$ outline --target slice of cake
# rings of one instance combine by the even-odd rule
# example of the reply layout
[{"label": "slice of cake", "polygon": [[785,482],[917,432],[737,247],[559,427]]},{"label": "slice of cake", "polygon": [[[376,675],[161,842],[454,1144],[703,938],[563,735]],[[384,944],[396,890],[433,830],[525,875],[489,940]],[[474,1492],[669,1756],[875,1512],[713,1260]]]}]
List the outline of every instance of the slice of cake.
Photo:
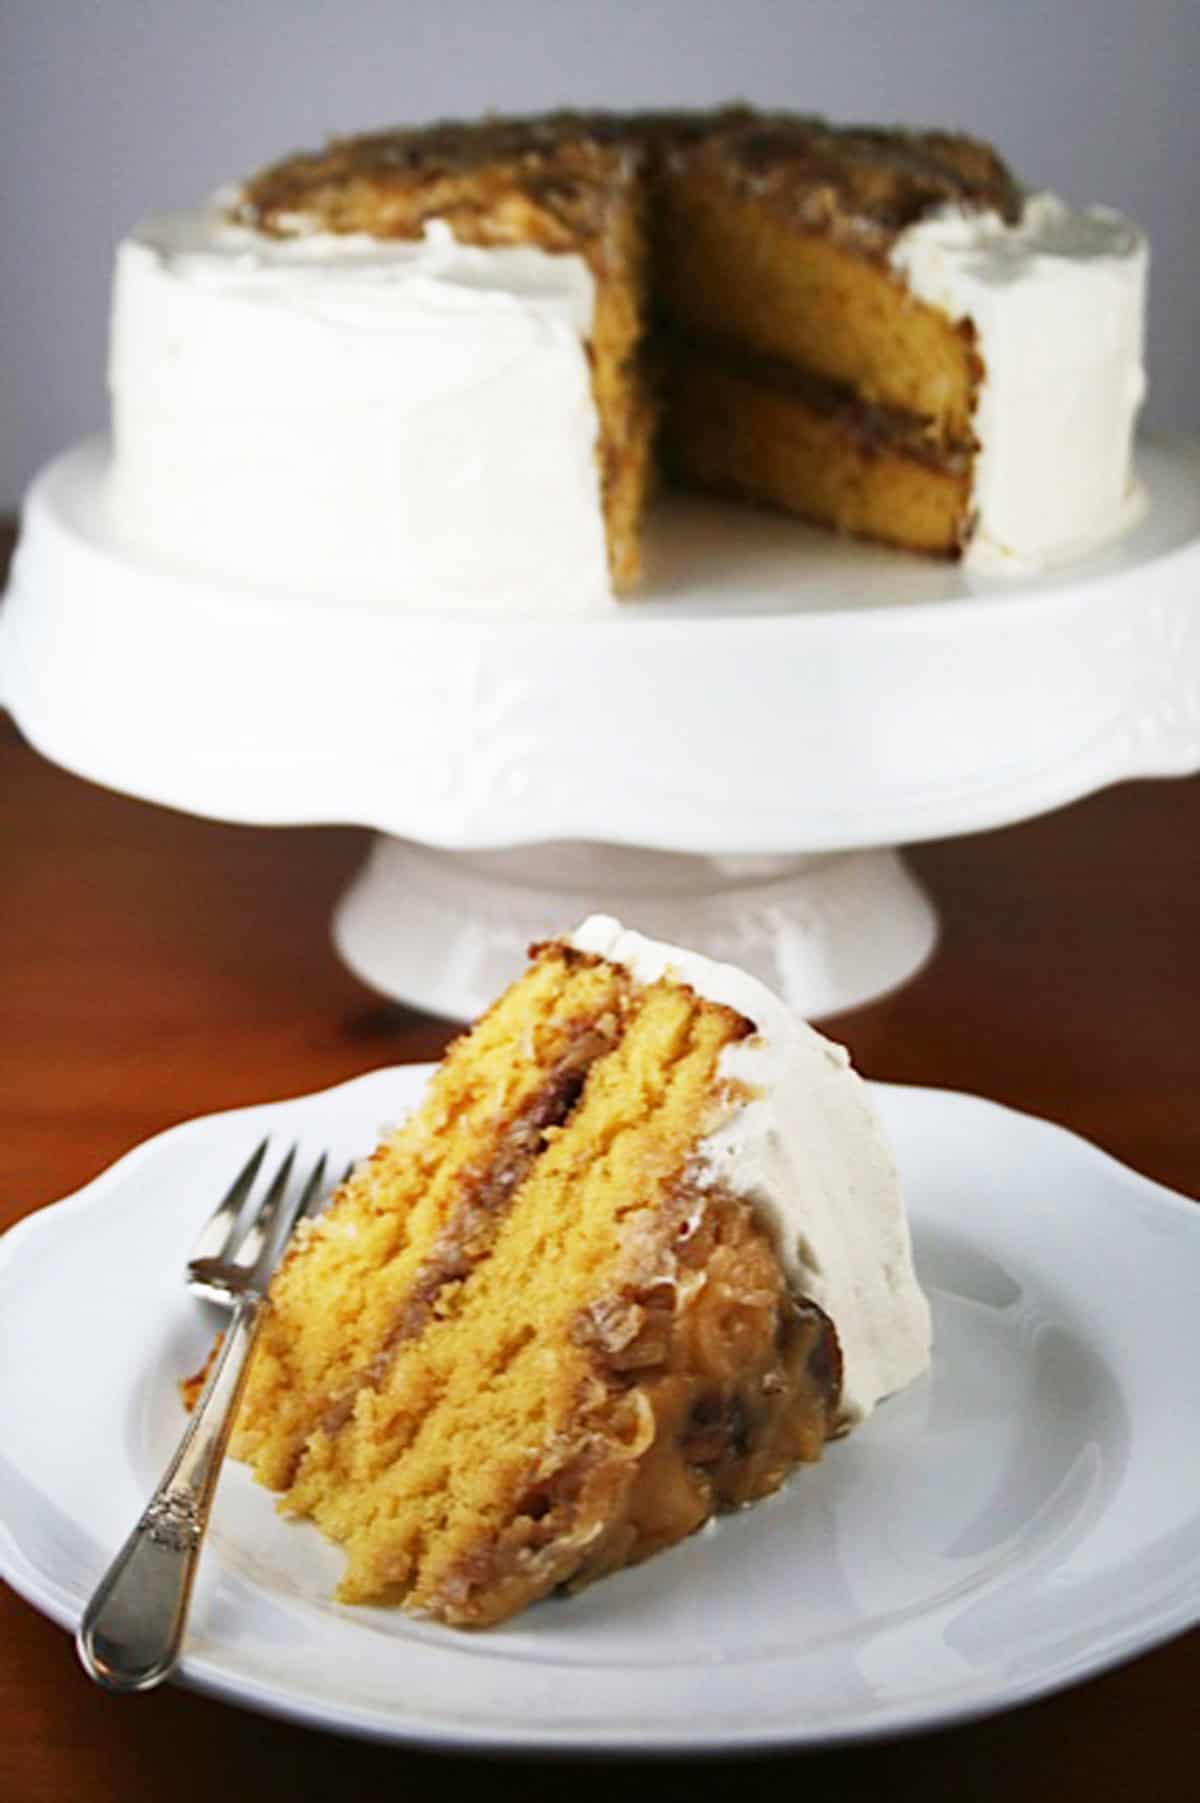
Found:
[{"label": "slice of cake", "polygon": [[598,916],[569,938],[534,948],[529,969],[447,1055],[418,1110],[355,1171],[324,1216],[298,1239],[278,1272],[233,1443],[290,1514],[310,1518],[346,1551],[342,1600],[398,1603],[455,1625],[494,1624],[559,1586],[575,1588],[682,1540],[717,1511],[761,1497],[928,1365],[930,1317],[914,1275],[899,1184],[864,1088],[841,1051],[798,1021],[753,978],[642,937]]}]

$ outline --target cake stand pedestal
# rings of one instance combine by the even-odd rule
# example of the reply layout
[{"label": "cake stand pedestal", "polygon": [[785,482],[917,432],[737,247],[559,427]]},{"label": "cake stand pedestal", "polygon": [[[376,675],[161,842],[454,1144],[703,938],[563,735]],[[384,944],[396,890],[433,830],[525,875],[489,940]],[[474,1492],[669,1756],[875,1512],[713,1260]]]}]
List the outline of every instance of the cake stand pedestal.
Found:
[{"label": "cake stand pedestal", "polygon": [[115,537],[105,509],[106,442],[96,439],[51,464],[31,489],[0,627],[0,694],[35,747],[69,769],[123,791],[215,818],[258,824],[358,823],[382,835],[334,916],[337,945],[354,970],[382,992],[450,1016],[471,1016],[518,967],[526,943],[604,909],[653,934],[750,966],[807,1015],[832,1013],[890,989],[920,966],[935,942],[934,914],[892,847],[1018,821],[1125,778],[1184,774],[1200,768],[1200,448],[1188,442],[1143,446],[1138,466],[1150,501],[1144,519],[1118,542],[1067,569],[1034,575],[986,575],[831,538],[770,514],[678,497],[653,520],[648,598],[594,615],[563,608],[552,617],[440,614],[420,595],[388,607],[228,589],[131,550]]},{"label": "cake stand pedestal", "polygon": [[370,985],[449,1016],[474,1018],[520,969],[528,946],[595,912],[611,914],[645,933],[743,967],[815,1017],[843,1010],[900,985],[924,963],[936,942],[936,915],[897,852],[882,850],[787,858],[719,858],[570,842],[476,853],[446,852],[381,835],[334,914],[334,941],[345,962]]}]

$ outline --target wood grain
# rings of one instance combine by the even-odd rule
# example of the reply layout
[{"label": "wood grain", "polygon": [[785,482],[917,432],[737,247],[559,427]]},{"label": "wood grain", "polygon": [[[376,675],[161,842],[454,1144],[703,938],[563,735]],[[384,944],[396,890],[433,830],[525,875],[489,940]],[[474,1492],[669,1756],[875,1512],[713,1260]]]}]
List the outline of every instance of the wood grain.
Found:
[{"label": "wood grain", "polygon": [[[453,1028],[372,996],[336,960],[327,935],[331,904],[366,849],[367,835],[354,829],[250,829],[203,821],[101,790],[49,765],[0,717],[0,1143],[5,1151],[0,1227],[78,1187],[150,1132],[197,1113],[319,1088],[378,1065],[436,1057]],[[1146,1174],[1194,1196],[1200,1189],[1200,1064],[1194,1027],[1200,1003],[1200,781],[1130,784],[1023,826],[915,849],[911,860],[939,906],[944,934],[931,965],[904,990],[832,1023],[871,1076],[972,1090],[1069,1125]],[[250,1716],[175,1688],[132,1700],[106,1697],[83,1679],[66,1636],[6,1589],[0,1591],[0,1799],[112,1800],[163,1796],[177,1800],[420,1796],[446,1784],[489,1798],[607,1795],[615,1775],[605,1767],[440,1758],[345,1741]],[[1194,1794],[1200,1637],[1196,1632],[1061,1696],[988,1721],[906,1741],[791,1760],[637,1766],[618,1779],[663,1799],[779,1795],[798,1785],[838,1798],[1097,1798]]]}]

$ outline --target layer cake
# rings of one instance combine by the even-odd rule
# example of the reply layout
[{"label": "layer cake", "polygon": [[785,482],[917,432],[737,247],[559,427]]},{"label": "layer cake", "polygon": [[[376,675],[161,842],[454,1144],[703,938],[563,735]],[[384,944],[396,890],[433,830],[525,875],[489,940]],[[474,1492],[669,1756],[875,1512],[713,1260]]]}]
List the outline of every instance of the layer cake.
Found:
[{"label": "layer cake", "polygon": [[111,517],[131,543],[233,581],[326,598],[526,611],[595,609],[638,587],[644,509],[658,472],[910,549],[1025,568],[1079,554],[1127,525],[1137,506],[1130,445],[1141,396],[1146,245],[1137,229],[1106,209],[1072,210],[1048,194],[1026,194],[991,148],[961,134],[856,128],[740,108],[697,115],[561,115],[369,134],[276,164],[203,211],[151,220],[118,252],[111,357],[114,436]]}]

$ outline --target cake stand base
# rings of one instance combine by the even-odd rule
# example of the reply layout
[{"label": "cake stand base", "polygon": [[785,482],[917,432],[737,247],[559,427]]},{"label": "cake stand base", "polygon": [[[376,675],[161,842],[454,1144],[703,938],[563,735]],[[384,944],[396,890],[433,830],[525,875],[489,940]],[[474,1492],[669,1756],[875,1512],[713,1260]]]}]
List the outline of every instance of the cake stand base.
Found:
[{"label": "cake stand base", "polygon": [[933,907],[894,850],[792,857],[705,857],[568,841],[475,853],[440,850],[381,835],[335,911],[332,934],[341,957],[364,982],[392,998],[452,1019],[474,1019],[522,968],[529,943],[564,932],[589,913],[608,912],[637,930],[750,970],[805,1017],[827,1017],[875,998],[912,977],[930,955],[938,932]]}]

